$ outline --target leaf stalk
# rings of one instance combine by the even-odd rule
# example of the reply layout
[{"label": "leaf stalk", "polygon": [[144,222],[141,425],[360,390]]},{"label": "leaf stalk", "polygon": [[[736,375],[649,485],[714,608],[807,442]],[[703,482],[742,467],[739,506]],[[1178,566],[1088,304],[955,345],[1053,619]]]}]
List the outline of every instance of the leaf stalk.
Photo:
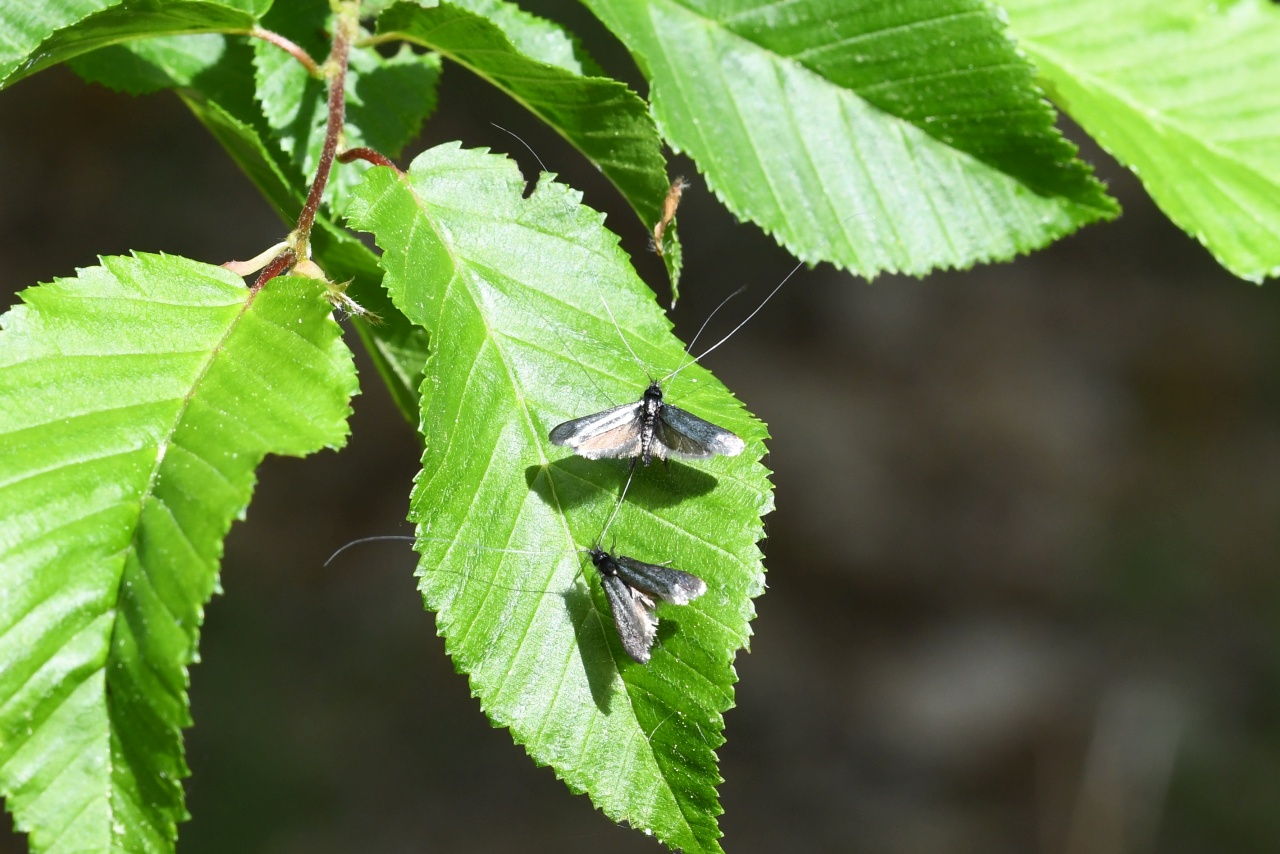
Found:
[{"label": "leaf stalk", "polygon": [[358,160],[363,160],[377,166],[386,166],[392,168],[398,173],[402,173],[398,166],[389,158],[374,149],[366,147],[357,147],[345,151],[337,157],[338,162],[346,164]]},{"label": "leaf stalk", "polygon": [[287,52],[306,68],[310,75],[318,78],[323,76],[323,71],[313,58],[299,45],[280,34],[255,25],[247,34],[251,37],[260,39],[276,46]]}]

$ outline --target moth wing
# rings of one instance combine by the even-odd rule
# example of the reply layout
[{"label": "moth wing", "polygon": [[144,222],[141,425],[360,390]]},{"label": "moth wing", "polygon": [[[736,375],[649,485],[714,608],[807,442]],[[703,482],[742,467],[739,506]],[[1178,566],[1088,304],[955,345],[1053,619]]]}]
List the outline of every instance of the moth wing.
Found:
[{"label": "moth wing", "polygon": [[655,597],[674,605],[684,605],[704,594],[707,588],[703,579],[690,573],[664,566],[647,563],[624,556],[614,556],[613,559],[618,566],[620,575],[626,584],[650,596]]},{"label": "moth wing", "polygon": [[665,449],[665,453],[654,453],[665,460],[666,455],[697,459],[708,458],[716,455],[735,456],[742,452],[745,447],[744,441],[733,433],[670,404],[664,404],[655,427],[655,437]]},{"label": "moth wing", "polygon": [[550,431],[549,437],[553,444],[570,447],[578,454],[589,459],[636,457],[640,452],[642,426],[641,403],[637,402],[616,407],[597,413],[561,423]]},{"label": "moth wing", "polygon": [[619,576],[602,573],[600,577],[614,620],[616,629],[624,649],[631,658],[642,665],[650,660],[650,651],[656,637],[657,621],[653,614],[651,601],[629,586]]}]

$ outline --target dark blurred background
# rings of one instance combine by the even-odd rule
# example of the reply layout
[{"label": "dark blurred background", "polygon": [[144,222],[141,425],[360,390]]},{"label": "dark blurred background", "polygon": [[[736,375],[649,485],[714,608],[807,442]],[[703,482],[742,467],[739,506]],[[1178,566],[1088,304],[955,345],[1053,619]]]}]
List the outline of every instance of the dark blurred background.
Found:
[{"label": "dark blurred background", "polygon": [[[1125,206],[1125,215],[1013,263],[911,279],[885,276],[870,284],[827,266],[801,272],[751,325],[709,359],[712,368],[771,428],[778,511],[768,518],[768,581],[721,752],[724,845],[731,852],[1146,854],[1150,852],[1276,852],[1280,842],[1280,292],[1235,280],[1152,206],[1135,179],[1098,150],[1084,150]],[[420,605],[408,545],[377,544],[327,570],[323,560],[350,538],[410,531],[403,519],[418,453],[416,439],[365,360],[348,449],[304,460],[268,459],[249,516],[228,538],[221,595],[210,604],[191,691],[195,727],[188,735],[190,821],[180,828],[183,852],[660,852],[658,843],[612,824],[486,723]],[[10,293],[127,250],[164,251],[215,263],[254,255],[288,230],[171,93],[132,100],[54,69],[0,94],[0,289]],[[537,166],[522,145],[489,123],[517,132],[553,170],[604,211],[665,303],[666,282],[640,225],[596,170],[517,106],[456,66],[446,66],[440,109],[411,153],[449,139],[513,154],[532,176]],[[752,289],[716,322],[725,328],[786,274],[794,262],[755,227],[736,223],[706,190],[691,163],[676,157],[671,171],[694,179],[679,212],[687,265],[676,323],[685,340],[723,296],[745,282]],[[626,54],[580,11],[565,14],[606,68],[641,85]],[[7,838],[0,851],[25,851],[21,837]]]}]

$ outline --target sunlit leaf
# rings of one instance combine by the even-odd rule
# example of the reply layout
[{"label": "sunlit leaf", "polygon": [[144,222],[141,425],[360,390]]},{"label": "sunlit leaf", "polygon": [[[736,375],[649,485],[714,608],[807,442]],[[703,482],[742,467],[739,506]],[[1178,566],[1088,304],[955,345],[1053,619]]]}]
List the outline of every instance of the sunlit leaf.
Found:
[{"label": "sunlit leaf", "polygon": [[[607,77],[585,76],[570,69],[562,50],[549,57],[544,49],[532,56],[522,52],[508,32],[520,26],[520,19],[510,14],[497,15],[507,4],[493,0],[477,6],[496,16],[502,26],[460,5],[441,3],[428,9],[413,2],[399,2],[378,16],[379,37],[401,39],[430,48],[494,84],[547,123],[596,164],[626,198],[649,231],[659,221],[669,182],[660,138],[643,101],[624,84]],[[678,250],[665,258],[675,297],[679,280]],[[544,31],[521,29],[518,43],[546,37]],[[555,65],[546,60],[559,58]]]},{"label": "sunlit leaf", "polygon": [[157,2],[137,2],[105,3],[92,0],[50,0],[41,3],[16,2],[0,4],[0,89],[49,66],[97,49],[134,40],[181,34],[249,31],[271,0],[250,0],[219,2],[212,0],[161,0]]},{"label": "sunlit leaf", "polygon": [[257,465],[266,453],[302,455],[343,443],[356,374],[320,286],[311,280],[277,279],[255,295],[227,270],[173,257],[104,258],[102,266],[23,292],[24,303],[0,318],[0,544],[0,792],[35,851],[172,851],[178,821],[184,820],[182,728],[190,724],[186,691],[205,603],[216,588],[223,537],[250,500]]},{"label": "sunlit leaf", "polygon": [[922,0],[908,4],[871,0],[583,0],[627,46],[650,81],[653,113],[667,142],[693,157],[709,185],[734,213],[757,223],[805,261],[827,260],[867,277],[886,270],[922,274],[936,267],[965,267],[979,261],[1003,260],[1044,245],[1086,223],[1116,215],[1117,207],[1054,127],[1054,113],[1032,84],[1032,68],[1016,51],[991,7],[982,0]]},{"label": "sunlit leaf", "polygon": [[1053,99],[1103,146],[1138,175],[1161,209],[1178,225],[1206,245],[1222,265],[1238,276],[1255,281],[1280,275],[1280,57],[1280,5],[1262,0],[1152,2],[1141,0],[1005,0],[1014,33],[1037,66]]},{"label": "sunlit leaf", "polygon": [[[407,320],[390,301],[381,285],[382,272],[373,253],[349,232],[334,225],[323,214],[317,218],[312,235],[312,247],[315,259],[335,282],[350,282],[346,293],[376,318],[352,317],[351,321],[398,406],[411,422],[417,422],[418,391],[422,378],[422,368],[429,351],[428,335],[423,329]],[[219,104],[188,95],[183,99],[200,121],[207,127],[287,222],[295,221],[302,206],[305,189],[286,178],[256,131],[224,110]]]},{"label": "sunlit leaf", "polygon": [[[576,791],[585,791],[613,820],[624,820],[687,852],[718,851],[715,749],[722,743],[722,713],[732,704],[733,656],[748,640],[753,598],[764,589],[757,540],[773,500],[761,458],[765,431],[706,371],[695,365],[668,384],[668,400],[739,434],[748,444],[739,457],[641,467],[604,545],[637,559],[674,566],[705,578],[709,592],[685,607],[660,607],[659,642],[648,665],[636,664],[622,651],[595,571],[579,552],[598,540],[628,472],[625,461],[587,461],[549,443],[547,432],[560,421],[640,399],[649,371],[659,377],[678,367],[685,355],[660,309],[595,211],[580,205],[578,193],[545,177],[527,199],[516,165],[505,158],[446,144],[421,154],[405,177],[383,167],[369,171],[350,208],[353,225],[372,231],[383,250],[384,281],[400,310],[432,332],[433,349],[424,386],[422,429],[426,449],[411,504],[411,517],[418,525],[422,590],[457,667],[467,673],[486,713]],[[625,344],[610,313],[627,333]]]}]

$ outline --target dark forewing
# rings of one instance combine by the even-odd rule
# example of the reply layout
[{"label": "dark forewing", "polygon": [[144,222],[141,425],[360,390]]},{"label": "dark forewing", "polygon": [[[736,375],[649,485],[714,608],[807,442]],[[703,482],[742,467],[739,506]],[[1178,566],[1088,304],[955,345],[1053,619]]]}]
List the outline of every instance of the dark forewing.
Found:
[{"label": "dark forewing", "polygon": [[655,440],[663,445],[666,453],[659,453],[657,448],[653,454],[664,459],[667,455],[688,458],[706,458],[716,455],[735,456],[744,450],[745,442],[733,433],[670,404],[664,404],[654,429]]},{"label": "dark forewing", "polygon": [[550,431],[549,438],[554,444],[569,447],[581,456],[591,459],[636,457],[640,452],[642,423],[641,414],[641,404],[637,402],[616,407],[597,413],[561,423]]},{"label": "dark forewing", "polygon": [[656,634],[657,622],[652,613],[652,603],[630,587],[617,575],[601,573],[601,581],[608,600],[617,631],[625,651],[635,661],[642,664],[647,663]]},{"label": "dark forewing", "polygon": [[613,560],[618,566],[619,575],[626,584],[645,593],[674,605],[683,605],[705,593],[707,588],[705,582],[697,576],[683,571],[664,566],[647,563],[623,556],[614,556]]}]

